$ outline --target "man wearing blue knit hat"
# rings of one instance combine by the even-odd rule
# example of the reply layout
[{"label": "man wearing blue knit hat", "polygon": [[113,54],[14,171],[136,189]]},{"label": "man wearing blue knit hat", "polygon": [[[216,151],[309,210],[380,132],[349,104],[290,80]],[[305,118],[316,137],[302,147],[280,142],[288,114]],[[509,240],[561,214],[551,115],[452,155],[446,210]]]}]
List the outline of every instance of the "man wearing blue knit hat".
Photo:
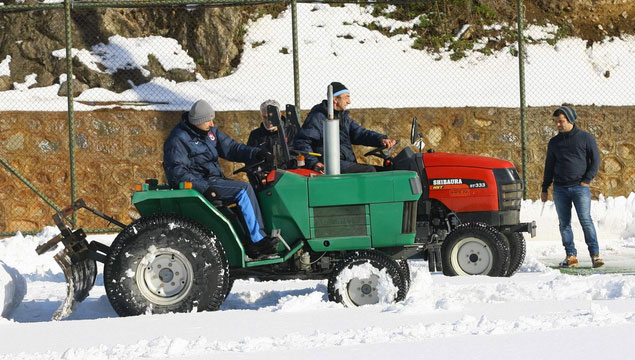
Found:
[{"label": "man wearing blue knit hat", "polygon": [[553,199],[559,219],[559,228],[566,253],[566,258],[559,266],[564,267],[578,267],[577,252],[574,243],[571,225],[571,208],[575,206],[594,269],[605,264],[599,256],[599,250],[596,232],[590,213],[591,198],[590,189],[590,183],[597,173],[600,162],[600,156],[596,142],[592,135],[579,129],[575,124],[577,117],[576,111],[568,106],[561,106],[552,114],[559,133],[549,141],[545,166],[541,197],[542,202],[547,202],[548,190],[553,181]]},{"label": "man wearing blue knit hat", "polygon": [[[351,102],[349,89],[339,82],[332,82],[334,116],[340,119],[340,159],[341,173],[375,172],[376,168],[372,165],[358,163],[351,145],[362,145],[376,147],[385,146],[389,149],[396,144],[396,140],[390,139],[385,135],[366,129],[358,124],[350,117],[347,108]],[[328,114],[328,104],[326,99],[312,108],[294,142],[294,149],[306,153],[314,152],[323,154],[323,133]],[[305,161],[308,168],[320,172],[324,171],[323,157],[307,156]]]}]

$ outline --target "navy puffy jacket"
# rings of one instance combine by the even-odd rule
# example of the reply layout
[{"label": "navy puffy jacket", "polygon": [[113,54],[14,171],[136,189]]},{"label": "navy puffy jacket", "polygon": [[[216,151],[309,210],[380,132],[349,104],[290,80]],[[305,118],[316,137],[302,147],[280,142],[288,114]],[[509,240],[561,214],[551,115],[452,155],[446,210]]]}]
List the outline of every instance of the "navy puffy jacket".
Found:
[{"label": "navy puffy jacket", "polygon": [[[381,139],[388,138],[386,136],[364,128],[352,120],[349,115],[349,110],[341,112],[335,111],[335,118],[341,115],[340,120],[340,167],[344,169],[358,162],[353,151],[352,145],[361,145],[377,147],[381,146]],[[325,99],[323,102],[313,107],[296,137],[294,143],[294,149],[301,152],[316,152],[323,155],[323,128],[328,116],[327,102]],[[318,158],[311,156],[307,156],[305,161],[309,168],[313,167],[318,161],[323,162],[323,157]]]},{"label": "navy puffy jacket", "polygon": [[201,136],[186,124],[188,112],[185,112],[179,124],[172,130],[164,144],[164,158],[163,165],[170,187],[178,187],[179,183],[187,181],[192,182],[193,188],[202,193],[212,184],[209,180],[214,177],[225,177],[218,162],[219,158],[237,162],[248,162],[258,153],[259,149],[242,144],[235,141],[221,131],[217,127],[213,127],[206,136]]}]

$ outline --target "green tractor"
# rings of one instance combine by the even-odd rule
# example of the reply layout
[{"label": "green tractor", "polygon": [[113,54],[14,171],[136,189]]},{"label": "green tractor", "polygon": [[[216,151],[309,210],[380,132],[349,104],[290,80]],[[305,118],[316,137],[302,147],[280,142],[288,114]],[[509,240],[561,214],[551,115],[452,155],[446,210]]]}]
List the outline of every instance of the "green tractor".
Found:
[{"label": "green tractor", "polygon": [[[281,241],[277,253],[267,258],[250,259],[244,250],[251,239],[235,204],[210,201],[185,182],[177,190],[150,178],[132,196],[132,202],[140,214],[139,219],[127,225],[89,207],[81,199],[53,216],[61,233],[35,250],[41,255],[62,241],[64,248],[54,257],[64,272],[67,282],[67,298],[54,315],[53,319],[62,319],[71,314],[74,304],[86,298],[95,281],[98,261],[104,264],[104,284],[109,301],[120,316],[160,313],[217,310],[230,292],[234,280],[255,277],[261,279],[328,279],[328,298],[349,307],[404,300],[409,289],[410,271],[406,259],[422,251],[422,244],[415,242],[417,227],[417,205],[422,193],[421,180],[416,172],[403,170],[358,174],[336,174],[315,176],[314,172],[297,168],[264,170],[258,162],[238,170],[248,172],[257,179],[256,190],[266,231]],[[82,207],[122,228],[110,246],[94,241],[88,243],[83,229],[73,229],[67,217]]]},{"label": "green tractor", "polygon": [[[417,202],[421,194],[420,180],[415,172],[397,171],[369,174],[306,176],[289,171],[277,170],[268,174],[269,181],[257,192],[267,231],[282,239],[277,255],[264,259],[250,259],[245,252],[245,243],[250,238],[233,204],[213,204],[186,183],[176,190],[151,179],[132,195],[132,201],[142,217],[127,226],[87,206],[80,200],[54,217],[62,233],[36,249],[38,253],[43,253],[61,241],[65,248],[54,257],[64,271],[68,284],[68,298],[54,316],[56,320],[70,315],[73,302],[84,300],[93,286],[96,275],[96,261],[104,262],[104,284],[108,298],[116,312],[122,316],[157,313],[217,310],[229,292],[235,279],[255,277],[262,279],[328,279],[328,298],[351,306],[403,300],[409,288],[410,274],[406,259],[420,250],[420,245],[415,244]],[[88,243],[82,229],[72,230],[63,219],[80,208],[84,208],[124,228],[109,247],[94,241]]]}]

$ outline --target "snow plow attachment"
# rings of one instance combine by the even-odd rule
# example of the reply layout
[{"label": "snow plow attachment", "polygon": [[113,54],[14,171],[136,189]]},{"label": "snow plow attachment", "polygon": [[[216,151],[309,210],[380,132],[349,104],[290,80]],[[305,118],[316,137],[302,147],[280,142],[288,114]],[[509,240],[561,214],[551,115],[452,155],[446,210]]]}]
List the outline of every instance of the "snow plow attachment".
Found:
[{"label": "snow plow attachment", "polygon": [[[87,256],[83,256],[72,248],[65,248],[54,256],[55,261],[59,264],[62,269],[66,279],[67,287],[67,294],[65,299],[53,315],[52,320],[61,320],[67,317],[72,313],[75,302],[81,302],[87,297],[95,282],[97,271],[96,261]],[[80,260],[73,260],[74,258]]]},{"label": "snow plow attachment", "polygon": [[69,316],[74,309],[74,305],[82,301],[87,297],[95,282],[97,271],[96,261],[104,261],[110,248],[97,242],[87,243],[85,232],[81,229],[73,230],[64,219],[80,208],[84,208],[121,226],[123,225],[115,220],[87,207],[81,198],[70,206],[53,215],[53,219],[61,233],[36,248],[36,252],[40,255],[53,249],[60,241],[65,246],[53,257],[63,271],[67,285],[67,296],[60,306],[53,315],[52,320],[61,320]]}]

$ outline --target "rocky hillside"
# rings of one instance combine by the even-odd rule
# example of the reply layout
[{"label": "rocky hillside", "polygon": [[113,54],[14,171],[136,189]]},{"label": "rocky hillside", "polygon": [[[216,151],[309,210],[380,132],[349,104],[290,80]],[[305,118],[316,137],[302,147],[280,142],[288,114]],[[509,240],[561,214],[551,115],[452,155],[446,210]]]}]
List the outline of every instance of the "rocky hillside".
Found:
[{"label": "rocky hillside", "polygon": [[[230,71],[238,63],[246,15],[240,8],[223,7],[192,11],[171,8],[155,9],[91,9],[73,10],[72,33],[73,48],[88,49],[100,43],[107,42],[109,37],[116,35],[128,38],[155,36],[161,36],[175,39],[196,62],[196,72],[207,78],[219,77]],[[0,78],[0,90],[12,89],[12,82],[24,82],[25,75],[37,73],[37,86],[48,86],[59,81],[59,75],[65,72],[65,58],[51,55],[54,51],[65,48],[63,12],[58,10],[32,12],[0,13],[0,61],[11,55],[10,72],[12,76]],[[196,73],[177,68],[166,70],[155,59],[149,58],[146,69],[149,73],[142,73],[138,68],[120,69],[112,74],[88,68],[74,57],[74,72],[78,81],[77,87],[100,87],[120,92],[140,83],[148,82],[152,77],[161,76],[176,82],[194,80]]]},{"label": "rocky hillside", "polygon": [[[88,67],[75,56],[73,60],[76,79],[76,94],[87,88],[98,87],[120,92],[160,76],[176,82],[195,80],[197,72],[204,78],[215,78],[229,74],[239,63],[243,37],[247,20],[268,13],[275,15],[285,8],[284,4],[261,6],[205,8],[194,11],[190,8],[116,9],[78,9],[73,11],[73,47],[77,49],[90,49],[97,44],[106,43],[111,36],[118,35],[126,38],[161,36],[175,39],[195,62],[195,69],[166,68],[150,55],[144,70],[137,67],[123,68],[110,72]],[[433,51],[450,49],[453,59],[460,59],[466,50],[472,48],[476,40],[487,38],[487,46],[477,50],[486,53],[501,49],[516,41],[516,2],[500,0],[437,0],[394,5],[373,3],[374,15],[416,23],[412,28],[384,29],[378,22],[364,25],[389,35],[406,32],[415,39],[413,47]],[[63,57],[53,55],[54,51],[64,49],[64,20],[62,10],[27,12],[0,12],[0,62],[10,57],[10,76],[0,74],[0,91],[14,88],[14,83],[23,83],[28,74],[37,74],[33,87],[46,86],[59,82],[66,65]],[[553,41],[566,36],[577,36],[589,41],[589,45],[606,37],[635,32],[635,0],[525,0],[526,18],[529,23],[542,25],[555,24],[558,29]],[[64,95],[65,87],[61,87],[59,95]],[[9,5],[16,0],[4,1]]]}]

